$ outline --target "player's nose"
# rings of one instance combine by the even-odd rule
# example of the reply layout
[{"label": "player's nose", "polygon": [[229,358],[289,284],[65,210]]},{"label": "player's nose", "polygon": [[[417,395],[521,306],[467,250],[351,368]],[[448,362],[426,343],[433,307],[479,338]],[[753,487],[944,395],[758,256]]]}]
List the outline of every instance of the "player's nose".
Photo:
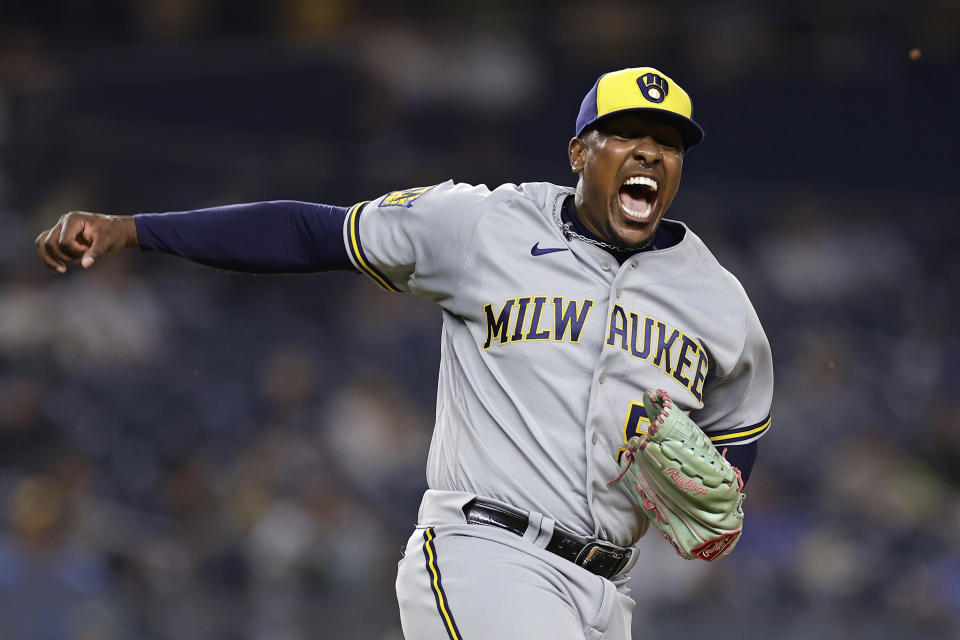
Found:
[{"label": "player's nose", "polygon": [[660,147],[652,137],[648,136],[644,136],[636,139],[633,151],[633,155],[645,165],[650,166],[658,162],[662,159],[662,151]]}]

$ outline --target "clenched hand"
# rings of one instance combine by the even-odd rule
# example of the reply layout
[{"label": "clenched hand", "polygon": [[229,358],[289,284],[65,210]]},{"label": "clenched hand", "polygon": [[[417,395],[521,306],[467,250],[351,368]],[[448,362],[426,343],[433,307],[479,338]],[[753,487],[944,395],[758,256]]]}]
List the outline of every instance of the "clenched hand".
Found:
[{"label": "clenched hand", "polygon": [[72,211],[62,216],[53,227],[40,233],[35,241],[38,252],[49,269],[59,273],[65,273],[67,263],[78,263],[85,268],[89,267],[99,258],[124,248],[140,246],[133,217],[124,217],[77,211]]}]

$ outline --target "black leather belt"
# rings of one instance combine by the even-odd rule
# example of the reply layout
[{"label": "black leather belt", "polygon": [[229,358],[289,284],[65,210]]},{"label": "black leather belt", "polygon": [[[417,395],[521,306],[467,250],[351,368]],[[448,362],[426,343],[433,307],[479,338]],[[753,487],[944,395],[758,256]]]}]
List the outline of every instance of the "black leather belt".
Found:
[{"label": "black leather belt", "polygon": [[[551,538],[546,547],[547,550],[584,568],[595,574],[609,579],[619,574],[627,566],[632,554],[632,549],[621,547],[561,531],[555,527]],[[492,526],[504,529],[522,537],[527,529],[529,519],[527,512],[474,498],[463,507],[467,523]]]}]

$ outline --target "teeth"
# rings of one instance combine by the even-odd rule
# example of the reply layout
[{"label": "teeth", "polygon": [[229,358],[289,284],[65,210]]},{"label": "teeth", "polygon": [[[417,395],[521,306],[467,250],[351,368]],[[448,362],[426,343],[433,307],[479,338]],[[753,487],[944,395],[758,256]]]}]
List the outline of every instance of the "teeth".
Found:
[{"label": "teeth", "polygon": [[650,187],[653,191],[657,191],[658,187],[658,183],[654,180],[650,178],[643,176],[634,176],[627,179],[624,183],[625,186],[630,185],[644,185]]},{"label": "teeth", "polygon": [[630,217],[637,218],[642,220],[646,219],[649,215],[650,211],[650,203],[645,203],[644,209],[641,211],[634,210],[627,207],[621,202],[621,207]]}]

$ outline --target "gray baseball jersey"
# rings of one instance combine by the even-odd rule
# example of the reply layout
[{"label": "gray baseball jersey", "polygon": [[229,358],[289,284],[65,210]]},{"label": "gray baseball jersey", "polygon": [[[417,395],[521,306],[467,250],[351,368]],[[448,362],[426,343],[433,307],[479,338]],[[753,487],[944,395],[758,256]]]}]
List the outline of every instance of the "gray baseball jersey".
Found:
[{"label": "gray baseball jersey", "polygon": [[648,388],[663,388],[716,443],[739,444],[758,438],[768,429],[773,380],[770,348],[754,309],[737,279],[719,265],[702,241],[689,228],[675,247],[635,254],[620,265],[603,249],[563,233],[558,212],[571,189],[546,183],[507,184],[493,189],[450,182],[398,192],[355,206],[347,217],[343,235],[354,265],[388,290],[407,291],[436,301],[444,313],[436,418],[426,474],[430,488],[473,493],[546,514],[578,533],[630,546],[644,533],[647,523],[626,491],[606,483],[618,473],[616,454],[631,436],[646,429],[641,393]]}]

